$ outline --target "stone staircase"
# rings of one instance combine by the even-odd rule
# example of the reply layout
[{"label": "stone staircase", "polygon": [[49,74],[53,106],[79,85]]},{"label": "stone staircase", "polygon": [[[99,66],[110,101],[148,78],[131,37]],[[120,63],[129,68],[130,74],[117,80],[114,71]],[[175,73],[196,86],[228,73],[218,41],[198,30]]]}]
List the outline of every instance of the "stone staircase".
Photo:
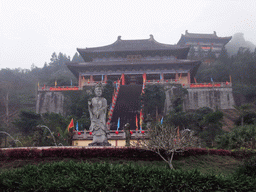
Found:
[{"label": "stone staircase", "polygon": [[135,131],[136,125],[136,114],[137,114],[139,118],[140,103],[139,98],[141,94],[142,89],[142,85],[121,85],[120,87],[119,94],[117,98],[116,105],[113,114],[110,129],[112,130],[116,130],[117,126],[118,118],[120,118],[120,129],[121,131],[126,123],[130,123],[130,129],[134,129]]}]

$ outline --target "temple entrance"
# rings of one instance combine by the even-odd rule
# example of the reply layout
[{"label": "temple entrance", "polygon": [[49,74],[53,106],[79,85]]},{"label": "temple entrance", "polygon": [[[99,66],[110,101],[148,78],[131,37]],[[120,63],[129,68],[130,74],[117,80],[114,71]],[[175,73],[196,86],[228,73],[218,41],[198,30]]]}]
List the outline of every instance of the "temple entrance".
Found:
[{"label": "temple entrance", "polygon": [[126,123],[130,123],[130,128],[135,130],[136,128],[136,113],[139,120],[140,101],[139,98],[141,94],[142,89],[142,85],[133,85],[129,84],[131,85],[124,85],[120,86],[119,94],[117,99],[116,104],[112,118],[110,129],[112,130],[116,130],[117,128],[118,118],[120,118],[120,129],[121,131]]}]

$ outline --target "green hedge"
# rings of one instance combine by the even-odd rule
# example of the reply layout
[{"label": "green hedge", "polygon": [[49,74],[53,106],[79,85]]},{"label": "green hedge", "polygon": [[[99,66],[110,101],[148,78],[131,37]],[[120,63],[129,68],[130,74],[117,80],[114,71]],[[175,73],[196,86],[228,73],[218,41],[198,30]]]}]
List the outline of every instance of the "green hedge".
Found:
[{"label": "green hedge", "polygon": [[0,183],[2,191],[130,191],[212,191],[255,191],[256,181],[253,177],[251,177],[244,175],[237,175],[226,177],[219,175],[202,175],[198,170],[190,171],[172,170],[162,167],[146,166],[140,167],[135,164],[115,164],[101,163],[103,164],[76,163],[72,161],[68,162],[58,162],[51,164],[40,164],[36,166],[29,165],[19,169],[4,172],[0,174]]}]

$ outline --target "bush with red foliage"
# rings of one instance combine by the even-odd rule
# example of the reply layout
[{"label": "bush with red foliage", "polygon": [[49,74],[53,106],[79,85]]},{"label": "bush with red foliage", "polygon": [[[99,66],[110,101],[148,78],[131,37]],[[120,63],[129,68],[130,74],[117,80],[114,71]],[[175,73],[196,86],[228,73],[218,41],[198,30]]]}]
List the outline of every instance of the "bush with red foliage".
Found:
[{"label": "bush with red foliage", "polygon": [[[128,147],[97,147],[87,148],[81,147],[83,148],[67,147],[59,147],[55,148],[45,148],[41,149],[33,148],[16,148],[4,149],[0,150],[0,160],[7,159],[32,159],[49,157],[70,158],[81,158],[85,159],[96,158],[117,158],[129,160],[146,160],[150,161],[155,160],[161,160],[161,158],[154,152],[138,148]],[[232,156],[236,158],[246,158],[251,157],[256,154],[256,152],[251,150],[246,150],[232,151],[220,149],[191,148],[189,148],[184,151],[180,153],[176,154],[175,159],[181,156],[186,157],[190,156],[209,155]]]}]

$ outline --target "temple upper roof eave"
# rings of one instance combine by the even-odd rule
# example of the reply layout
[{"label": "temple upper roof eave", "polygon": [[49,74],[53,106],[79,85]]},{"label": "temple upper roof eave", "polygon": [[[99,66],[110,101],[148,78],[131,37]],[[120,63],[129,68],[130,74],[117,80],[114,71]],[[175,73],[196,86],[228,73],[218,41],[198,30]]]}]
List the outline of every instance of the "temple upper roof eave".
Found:
[{"label": "temple upper roof eave", "polygon": [[151,34],[149,39],[131,40],[122,40],[120,36],[118,38],[115,42],[109,45],[99,47],[87,48],[77,48],[77,50],[81,55],[81,52],[91,53],[108,52],[113,52],[132,51],[142,51],[161,50],[172,50],[187,49],[190,47],[177,45],[166,44],[160,43],[155,40]]},{"label": "temple upper roof eave", "polygon": [[198,64],[202,62],[198,60],[197,60],[177,59],[179,60],[163,60],[145,61],[119,61],[101,62],[89,62],[75,63],[71,62],[65,64],[68,66],[73,67],[80,67],[97,66],[109,66],[126,65],[148,65],[165,64]]}]

